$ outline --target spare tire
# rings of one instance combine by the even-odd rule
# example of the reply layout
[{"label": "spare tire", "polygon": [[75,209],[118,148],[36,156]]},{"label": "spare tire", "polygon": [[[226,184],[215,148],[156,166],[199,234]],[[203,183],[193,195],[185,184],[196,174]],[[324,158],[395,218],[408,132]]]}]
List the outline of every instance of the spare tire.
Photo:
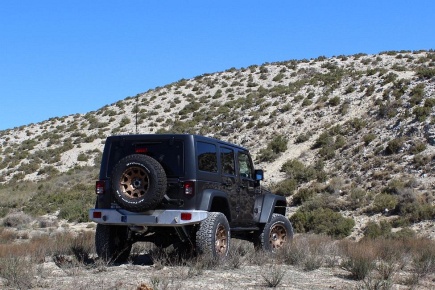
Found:
[{"label": "spare tire", "polygon": [[162,200],[166,191],[167,185],[166,174],[161,164],[151,157],[144,155],[134,154],[125,157],[118,162],[114,168],[111,175],[112,185],[112,194],[117,203],[123,208],[135,212],[140,212],[154,209]]}]

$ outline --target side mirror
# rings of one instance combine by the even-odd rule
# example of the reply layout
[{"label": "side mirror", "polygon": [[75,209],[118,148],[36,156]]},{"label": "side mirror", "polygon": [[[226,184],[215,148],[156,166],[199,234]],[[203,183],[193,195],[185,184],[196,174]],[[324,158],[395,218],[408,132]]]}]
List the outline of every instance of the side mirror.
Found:
[{"label": "side mirror", "polygon": [[255,180],[258,181],[263,180],[264,178],[264,174],[263,170],[259,169],[257,170],[255,170]]}]

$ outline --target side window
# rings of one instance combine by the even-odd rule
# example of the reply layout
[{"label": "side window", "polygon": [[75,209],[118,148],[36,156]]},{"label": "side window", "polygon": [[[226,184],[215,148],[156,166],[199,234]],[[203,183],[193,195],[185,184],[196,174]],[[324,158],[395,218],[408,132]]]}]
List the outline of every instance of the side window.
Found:
[{"label": "side window", "polygon": [[218,171],[217,160],[217,153],[216,146],[213,144],[198,141],[197,144],[197,153],[198,165],[198,169],[202,171],[212,172],[216,172]]},{"label": "side window", "polygon": [[239,173],[242,178],[248,178],[252,179],[253,177],[253,171],[252,164],[250,161],[249,155],[240,152],[238,155],[239,169]]},{"label": "side window", "polygon": [[235,175],[235,165],[234,152],[233,150],[229,148],[222,147],[220,148],[221,152],[221,158],[222,170],[222,174],[229,175]]}]

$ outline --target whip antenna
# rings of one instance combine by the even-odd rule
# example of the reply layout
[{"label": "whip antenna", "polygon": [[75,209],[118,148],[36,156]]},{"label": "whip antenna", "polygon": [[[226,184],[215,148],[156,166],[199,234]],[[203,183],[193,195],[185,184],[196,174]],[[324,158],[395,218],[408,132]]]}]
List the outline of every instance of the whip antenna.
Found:
[{"label": "whip antenna", "polygon": [[138,134],[138,93],[136,96],[135,115],[135,122],[136,130],[136,134]]}]

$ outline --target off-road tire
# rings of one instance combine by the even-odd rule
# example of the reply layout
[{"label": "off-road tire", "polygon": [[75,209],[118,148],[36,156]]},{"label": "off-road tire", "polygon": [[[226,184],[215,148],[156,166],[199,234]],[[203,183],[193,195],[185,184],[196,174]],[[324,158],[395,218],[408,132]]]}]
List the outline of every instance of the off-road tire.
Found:
[{"label": "off-road tire", "polygon": [[128,227],[124,226],[120,226],[97,224],[96,232],[95,237],[95,243],[97,255],[102,259],[108,262],[113,263],[122,263],[126,262],[130,254],[132,244],[129,240]]},{"label": "off-road tire", "polygon": [[166,191],[167,185],[167,181],[165,172],[161,164],[151,157],[145,155],[133,154],[121,159],[115,166],[111,175],[113,197],[122,208],[135,212],[141,212],[154,209],[162,200]]},{"label": "off-road tire", "polygon": [[271,218],[269,222],[265,224],[261,231],[260,231],[257,239],[254,243],[256,247],[265,250],[263,251],[274,252],[288,243],[293,239],[293,228],[288,218],[284,217],[283,215],[274,213]]},{"label": "off-road tire", "polygon": [[208,255],[214,258],[220,257],[224,257],[228,255],[230,247],[230,241],[231,237],[229,224],[227,219],[225,215],[219,212],[209,212],[207,218],[201,222],[198,230],[196,234],[196,249],[199,254],[203,254]]}]

